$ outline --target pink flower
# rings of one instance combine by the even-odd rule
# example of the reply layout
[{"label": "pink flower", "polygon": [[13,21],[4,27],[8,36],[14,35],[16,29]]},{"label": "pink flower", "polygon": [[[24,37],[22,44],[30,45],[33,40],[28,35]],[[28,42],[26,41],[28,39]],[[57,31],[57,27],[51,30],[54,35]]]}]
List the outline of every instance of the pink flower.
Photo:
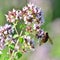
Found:
[{"label": "pink flower", "polygon": [[13,11],[9,11],[8,14],[9,15],[5,15],[7,19],[8,22],[12,23],[16,21],[17,19],[18,21],[20,17],[21,20],[21,11],[16,11],[14,8]]}]

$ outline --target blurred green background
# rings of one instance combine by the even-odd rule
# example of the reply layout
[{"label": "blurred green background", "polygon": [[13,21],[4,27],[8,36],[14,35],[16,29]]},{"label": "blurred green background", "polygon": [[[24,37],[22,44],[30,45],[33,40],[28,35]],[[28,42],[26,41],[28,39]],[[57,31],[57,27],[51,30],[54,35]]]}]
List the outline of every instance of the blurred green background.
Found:
[{"label": "blurred green background", "polygon": [[[35,0],[29,0],[27,1],[27,0],[0,0],[0,25],[4,25],[6,22],[5,14],[7,14],[9,10],[12,10],[14,8],[14,9],[20,9],[27,4],[27,2],[29,2],[30,1],[31,2],[32,1],[33,3],[36,3],[38,5],[39,4],[39,5],[42,9],[44,11],[44,18],[45,18],[45,22],[44,25],[42,27],[45,31],[48,31],[54,43],[53,45],[52,51],[51,51],[51,55],[55,57],[58,56],[60,57],[60,28],[59,25],[60,25],[60,0],[38,0],[39,1],[39,3],[35,2]],[[23,57],[20,60],[27,60],[28,58],[27,57],[29,57],[28,54],[31,55],[28,53],[23,55]],[[4,54],[3,54],[6,57],[6,52],[7,50],[4,50]],[[1,56],[1,60],[3,60]],[[36,1],[37,1],[37,0]]]}]

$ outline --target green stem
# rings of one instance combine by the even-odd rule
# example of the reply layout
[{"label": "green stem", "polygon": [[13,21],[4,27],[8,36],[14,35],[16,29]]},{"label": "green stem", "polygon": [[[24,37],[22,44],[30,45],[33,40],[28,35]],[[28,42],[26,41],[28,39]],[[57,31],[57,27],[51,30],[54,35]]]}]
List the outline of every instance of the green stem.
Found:
[{"label": "green stem", "polygon": [[[21,36],[23,31],[20,32],[20,35],[19,35],[17,30],[15,25],[15,30],[19,37]],[[9,60],[12,60],[14,53],[14,49],[12,53],[12,54]],[[18,39],[15,45],[15,47],[16,47],[19,41]]]}]

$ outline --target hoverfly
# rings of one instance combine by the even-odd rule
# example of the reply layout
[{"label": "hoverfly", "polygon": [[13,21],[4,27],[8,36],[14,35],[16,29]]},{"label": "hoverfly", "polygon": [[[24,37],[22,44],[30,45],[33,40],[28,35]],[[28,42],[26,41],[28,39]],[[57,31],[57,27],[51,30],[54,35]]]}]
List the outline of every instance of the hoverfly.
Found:
[{"label": "hoverfly", "polygon": [[45,32],[42,38],[41,39],[40,44],[38,45],[42,45],[42,44],[47,42],[49,39],[49,41],[52,45],[53,43],[48,33],[49,32]]}]

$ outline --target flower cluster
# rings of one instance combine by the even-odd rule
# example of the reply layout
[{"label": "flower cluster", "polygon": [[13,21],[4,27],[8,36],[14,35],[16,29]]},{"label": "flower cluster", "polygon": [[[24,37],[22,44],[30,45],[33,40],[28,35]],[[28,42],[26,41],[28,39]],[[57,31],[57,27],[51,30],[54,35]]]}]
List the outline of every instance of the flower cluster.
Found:
[{"label": "flower cluster", "polygon": [[8,14],[9,15],[5,15],[7,19],[8,22],[13,23],[17,21],[17,20],[21,20],[22,18],[22,12],[19,10],[16,11],[14,8],[13,11],[9,11]]},{"label": "flower cluster", "polygon": [[24,38],[24,42],[25,42],[27,47],[30,46],[30,49],[34,49],[34,40],[30,38],[32,37],[28,36],[25,35]]},{"label": "flower cluster", "polygon": [[5,47],[5,43],[7,40],[11,40],[12,36],[12,34],[14,31],[11,25],[5,24],[5,26],[1,26],[0,29],[0,50],[1,50]]},{"label": "flower cluster", "polygon": [[23,11],[23,17],[26,25],[27,23],[28,25],[32,23],[36,23],[41,24],[44,22],[43,19],[43,14],[42,10],[30,3],[28,5],[24,7],[22,11]]}]

